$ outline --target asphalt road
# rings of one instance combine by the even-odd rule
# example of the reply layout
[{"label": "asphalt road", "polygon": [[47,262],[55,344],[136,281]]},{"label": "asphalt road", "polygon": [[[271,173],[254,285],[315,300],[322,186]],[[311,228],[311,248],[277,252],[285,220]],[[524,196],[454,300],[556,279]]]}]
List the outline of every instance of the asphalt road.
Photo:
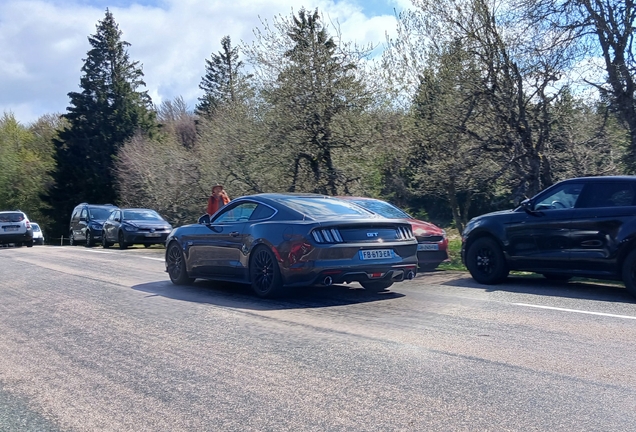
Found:
[{"label": "asphalt road", "polygon": [[0,431],[569,431],[628,431],[636,429],[636,302],[617,284],[551,283],[542,279],[512,278],[495,288],[476,284],[464,273],[434,272],[394,286],[389,293],[371,294],[356,285],[307,289],[283,300],[259,300],[244,287],[200,281],[190,287],[172,286],[164,270],[163,249],[107,250],[93,247],[0,248]]}]

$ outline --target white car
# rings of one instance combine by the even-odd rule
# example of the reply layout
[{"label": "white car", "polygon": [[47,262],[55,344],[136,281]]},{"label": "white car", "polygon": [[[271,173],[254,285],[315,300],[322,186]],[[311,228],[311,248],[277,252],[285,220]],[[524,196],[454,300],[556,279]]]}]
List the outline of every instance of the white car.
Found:
[{"label": "white car", "polygon": [[33,247],[33,232],[30,221],[24,212],[17,210],[15,211],[0,211],[0,245],[14,244],[16,247],[24,245],[28,247]]},{"label": "white car", "polygon": [[31,226],[33,231],[33,244],[36,245],[43,245],[44,243],[44,236],[42,231],[40,227],[37,223],[33,222],[31,222]]}]

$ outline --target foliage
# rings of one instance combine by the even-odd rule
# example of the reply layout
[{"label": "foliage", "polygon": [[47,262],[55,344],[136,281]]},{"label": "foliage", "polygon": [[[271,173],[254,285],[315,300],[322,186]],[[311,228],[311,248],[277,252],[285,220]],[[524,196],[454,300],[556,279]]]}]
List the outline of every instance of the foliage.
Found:
[{"label": "foliage", "polygon": [[54,175],[55,182],[49,193],[49,202],[57,208],[50,214],[55,220],[55,230],[57,234],[66,234],[66,225],[72,208],[78,203],[84,201],[96,203],[116,203],[118,199],[113,172],[114,157],[121,146],[137,133],[151,133],[156,126],[150,98],[146,92],[137,90],[144,86],[143,73],[137,62],[130,61],[126,48],[130,45],[121,39],[121,33],[111,12],[106,10],[105,18],[97,24],[97,34],[89,36],[90,49],[84,62],[80,84],[82,91],[69,93],[71,105],[64,117],[69,123],[55,140],[57,165]]},{"label": "foliage", "polygon": [[49,173],[54,167],[52,140],[59,121],[53,116],[45,116],[29,127],[21,125],[11,113],[5,113],[0,119],[0,209],[5,210],[20,209],[26,213],[30,220],[39,222],[45,230],[50,222],[43,213],[41,199],[51,181]]}]

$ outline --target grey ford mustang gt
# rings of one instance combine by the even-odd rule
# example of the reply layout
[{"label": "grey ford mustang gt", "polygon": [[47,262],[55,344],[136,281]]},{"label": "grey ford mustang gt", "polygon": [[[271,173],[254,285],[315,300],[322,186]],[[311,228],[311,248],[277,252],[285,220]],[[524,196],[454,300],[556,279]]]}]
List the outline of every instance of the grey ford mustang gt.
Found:
[{"label": "grey ford mustang gt", "polygon": [[203,216],[198,223],[179,227],[173,230],[166,240],[165,268],[174,284],[182,285],[191,283],[197,278],[250,284],[254,292],[261,297],[274,297],[283,294],[287,288],[306,286],[358,282],[367,290],[383,291],[396,282],[414,278],[417,266],[417,242],[408,221],[382,218],[352,203],[322,195],[308,194],[272,194],[246,196],[233,200],[211,217]]}]

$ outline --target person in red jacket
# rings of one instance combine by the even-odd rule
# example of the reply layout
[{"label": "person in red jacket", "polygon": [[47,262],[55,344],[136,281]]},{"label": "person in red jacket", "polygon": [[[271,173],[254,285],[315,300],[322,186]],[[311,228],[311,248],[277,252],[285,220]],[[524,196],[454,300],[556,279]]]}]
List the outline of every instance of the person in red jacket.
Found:
[{"label": "person in red jacket", "polygon": [[207,209],[207,214],[211,216],[212,215],[221,208],[228,203],[229,203],[230,199],[224,189],[223,185],[218,184],[212,187],[212,195],[208,198]]}]

